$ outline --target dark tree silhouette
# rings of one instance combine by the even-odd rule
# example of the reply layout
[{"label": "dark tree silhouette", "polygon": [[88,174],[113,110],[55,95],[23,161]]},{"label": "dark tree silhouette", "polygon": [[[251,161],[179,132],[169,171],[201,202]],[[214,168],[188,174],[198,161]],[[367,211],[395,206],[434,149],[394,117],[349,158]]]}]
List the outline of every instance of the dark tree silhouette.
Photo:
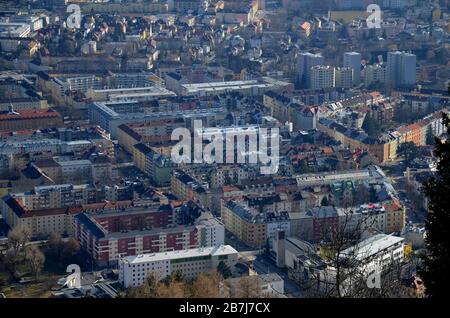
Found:
[{"label": "dark tree silhouette", "polygon": [[401,144],[400,144],[397,150],[397,156],[401,156],[404,157],[405,164],[408,165],[416,158],[419,156],[419,150],[417,146],[412,142],[405,142]]},{"label": "dark tree silhouette", "polygon": [[[426,228],[427,234],[425,242],[427,251],[423,256],[423,264],[419,271],[426,288],[426,294],[430,297],[440,298],[448,295],[448,288],[450,281],[450,276],[449,272],[450,264],[450,246],[448,243],[448,238],[450,226],[450,213],[449,209],[450,203],[450,142],[448,139],[444,141],[435,140],[436,145],[435,154],[438,159],[437,171],[436,176],[425,182],[424,187],[425,193],[429,200],[428,206],[429,210],[426,222]],[[450,120],[448,116],[443,113],[443,122],[447,131],[447,135],[450,135]]]},{"label": "dark tree silhouette", "polygon": [[365,119],[363,123],[362,128],[370,137],[377,137],[380,131],[379,125],[375,119],[369,115],[366,115]]},{"label": "dark tree silhouette", "polygon": [[225,279],[231,277],[232,275],[230,268],[222,261],[220,261],[217,267],[217,272],[219,272]]},{"label": "dark tree silhouette", "polygon": [[433,145],[434,143],[434,136],[430,125],[427,129],[426,136],[426,144],[429,145]]}]

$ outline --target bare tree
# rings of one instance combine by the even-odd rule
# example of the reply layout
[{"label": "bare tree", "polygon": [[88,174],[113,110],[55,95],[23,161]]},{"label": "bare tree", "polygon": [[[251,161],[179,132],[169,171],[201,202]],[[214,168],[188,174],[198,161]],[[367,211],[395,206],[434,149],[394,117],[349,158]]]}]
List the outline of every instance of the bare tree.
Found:
[{"label": "bare tree", "polygon": [[245,276],[240,278],[238,285],[239,285],[239,289],[237,292],[237,297],[240,298],[257,298],[262,296],[263,295],[261,286],[260,281],[257,276]]},{"label": "bare tree", "polygon": [[70,238],[68,241],[63,244],[63,246],[62,253],[64,257],[69,258],[73,258],[80,250],[80,246],[79,242],[75,239],[74,238]]},{"label": "bare tree", "polygon": [[202,273],[193,281],[191,291],[192,297],[197,298],[219,298],[219,285],[222,278],[220,274],[216,272],[209,272],[207,273]]},{"label": "bare tree", "polygon": [[129,288],[126,290],[125,297],[128,298],[155,298],[157,294],[158,281],[157,280],[156,276],[152,273],[150,273],[146,278],[145,282],[141,286],[133,288]]},{"label": "bare tree", "polygon": [[15,226],[8,234],[8,246],[15,254],[19,254],[23,249],[25,247],[26,243],[30,241],[31,237],[31,232],[29,228],[28,227],[20,226]]},{"label": "bare tree", "polygon": [[10,231],[9,230],[8,237],[8,249],[6,253],[4,262],[11,275],[14,277],[16,273],[16,269],[18,264],[23,258],[23,251],[25,247],[27,242],[31,239],[31,231],[26,227],[21,226],[17,226]]},{"label": "bare tree", "polygon": [[172,280],[166,283],[162,282],[160,282],[157,286],[156,293],[156,297],[159,298],[185,298],[188,296],[187,294],[185,282]]},{"label": "bare tree", "polygon": [[38,276],[42,270],[44,266],[45,260],[45,256],[37,246],[28,246],[25,250],[25,259],[27,262],[33,274],[35,279],[37,280]]},{"label": "bare tree", "polygon": [[392,259],[390,264],[385,264],[380,275],[380,280],[384,283],[376,288],[369,288],[367,283],[372,275],[367,263],[368,251],[360,247],[359,243],[366,232],[378,229],[377,228],[376,218],[369,214],[363,214],[355,213],[350,209],[343,209],[344,213],[338,226],[330,226],[327,228],[322,228],[323,233],[322,237],[327,238],[319,244],[322,251],[321,256],[326,265],[324,269],[316,271],[306,287],[308,296],[321,297],[387,297],[387,295],[406,295],[402,292],[401,279],[401,274],[402,264]]},{"label": "bare tree", "polygon": [[[339,222],[331,223],[327,223],[326,227],[321,227],[323,240],[319,244],[321,251],[321,257],[327,266],[323,269],[313,274],[314,279],[308,285],[309,292],[312,296],[327,297],[360,297],[359,289],[354,286],[366,285],[367,275],[363,260],[365,259],[365,251],[358,249],[358,245],[364,233],[368,231],[377,230],[376,218],[372,217],[371,213],[355,213],[351,205],[351,200],[343,202],[345,206],[341,211],[338,217]],[[348,252],[350,249],[351,253],[344,254],[344,251]]]}]

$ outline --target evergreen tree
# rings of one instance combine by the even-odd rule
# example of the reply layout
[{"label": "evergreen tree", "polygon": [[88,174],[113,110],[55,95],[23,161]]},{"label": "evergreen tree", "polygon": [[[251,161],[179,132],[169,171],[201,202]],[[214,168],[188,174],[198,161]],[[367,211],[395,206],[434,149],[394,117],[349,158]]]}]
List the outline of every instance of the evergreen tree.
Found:
[{"label": "evergreen tree", "polygon": [[[450,213],[449,209],[450,205],[450,140],[442,142],[436,139],[436,146],[435,153],[438,159],[437,171],[436,176],[432,178],[424,184],[424,191],[429,200],[428,206],[429,210],[426,222],[426,229],[427,233],[425,242],[427,251],[423,258],[423,265],[419,271],[426,288],[426,293],[429,297],[440,298],[448,295],[448,288],[450,281],[449,268],[450,270],[450,246],[448,240],[450,225]],[[448,116],[444,114],[443,121],[447,130],[447,135],[450,135],[450,120]]]},{"label": "evergreen tree", "polygon": [[397,156],[403,156],[406,165],[409,165],[413,160],[419,156],[419,150],[417,146],[412,142],[404,142],[398,146],[397,152]]},{"label": "evergreen tree", "polygon": [[222,261],[220,261],[217,267],[217,272],[218,272],[222,275],[224,279],[226,279],[232,276],[231,269]]},{"label": "evergreen tree", "polygon": [[429,145],[433,145],[434,143],[434,136],[430,125],[427,129],[426,136],[426,144]]},{"label": "evergreen tree", "polygon": [[377,121],[368,114],[367,114],[365,118],[363,123],[362,128],[370,137],[377,137],[379,133],[380,129],[380,128]]}]

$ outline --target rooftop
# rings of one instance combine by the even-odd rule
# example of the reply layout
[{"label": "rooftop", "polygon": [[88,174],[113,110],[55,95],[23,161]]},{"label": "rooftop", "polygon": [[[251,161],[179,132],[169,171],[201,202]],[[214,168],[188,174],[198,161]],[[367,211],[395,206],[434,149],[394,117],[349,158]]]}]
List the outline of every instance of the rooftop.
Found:
[{"label": "rooftop", "polygon": [[340,256],[344,257],[356,254],[356,257],[360,260],[368,259],[369,258],[405,240],[403,238],[385,234],[378,234],[371,237],[343,251]]},{"label": "rooftop", "polygon": [[155,253],[149,254],[142,254],[134,256],[128,256],[121,259],[128,264],[139,264],[144,263],[161,261],[178,259],[185,258],[192,258],[206,256],[218,256],[234,254],[238,254],[238,251],[229,245],[220,245],[222,246],[209,247],[192,249],[175,251]]}]

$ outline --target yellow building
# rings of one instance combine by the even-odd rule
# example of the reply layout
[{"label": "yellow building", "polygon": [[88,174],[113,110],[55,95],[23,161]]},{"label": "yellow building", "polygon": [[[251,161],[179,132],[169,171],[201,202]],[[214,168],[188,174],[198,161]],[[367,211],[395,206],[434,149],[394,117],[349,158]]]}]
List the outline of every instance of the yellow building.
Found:
[{"label": "yellow building", "polygon": [[11,182],[8,180],[0,180],[0,197],[4,197],[6,195],[11,192],[12,186]]},{"label": "yellow building", "polygon": [[393,201],[392,203],[384,205],[386,212],[386,220],[385,233],[401,232],[405,226],[406,216],[406,208],[397,201]]},{"label": "yellow building", "polygon": [[133,146],[133,160],[137,168],[149,176],[159,186],[168,185],[171,181],[171,173],[176,165],[171,161],[169,157],[162,154],[158,153],[150,147],[142,143],[140,143]]},{"label": "yellow building", "polygon": [[263,102],[264,106],[265,106],[271,110],[271,115],[277,119],[282,122],[292,121],[291,111],[291,107],[289,107],[290,102],[290,98],[272,91],[268,91],[270,92],[265,93],[263,97]]},{"label": "yellow building", "polygon": [[235,235],[239,240],[252,247],[261,247],[267,243],[267,234],[266,223],[260,222],[256,219],[242,206],[233,201],[226,202],[222,202],[221,211],[221,217],[226,229]]}]

